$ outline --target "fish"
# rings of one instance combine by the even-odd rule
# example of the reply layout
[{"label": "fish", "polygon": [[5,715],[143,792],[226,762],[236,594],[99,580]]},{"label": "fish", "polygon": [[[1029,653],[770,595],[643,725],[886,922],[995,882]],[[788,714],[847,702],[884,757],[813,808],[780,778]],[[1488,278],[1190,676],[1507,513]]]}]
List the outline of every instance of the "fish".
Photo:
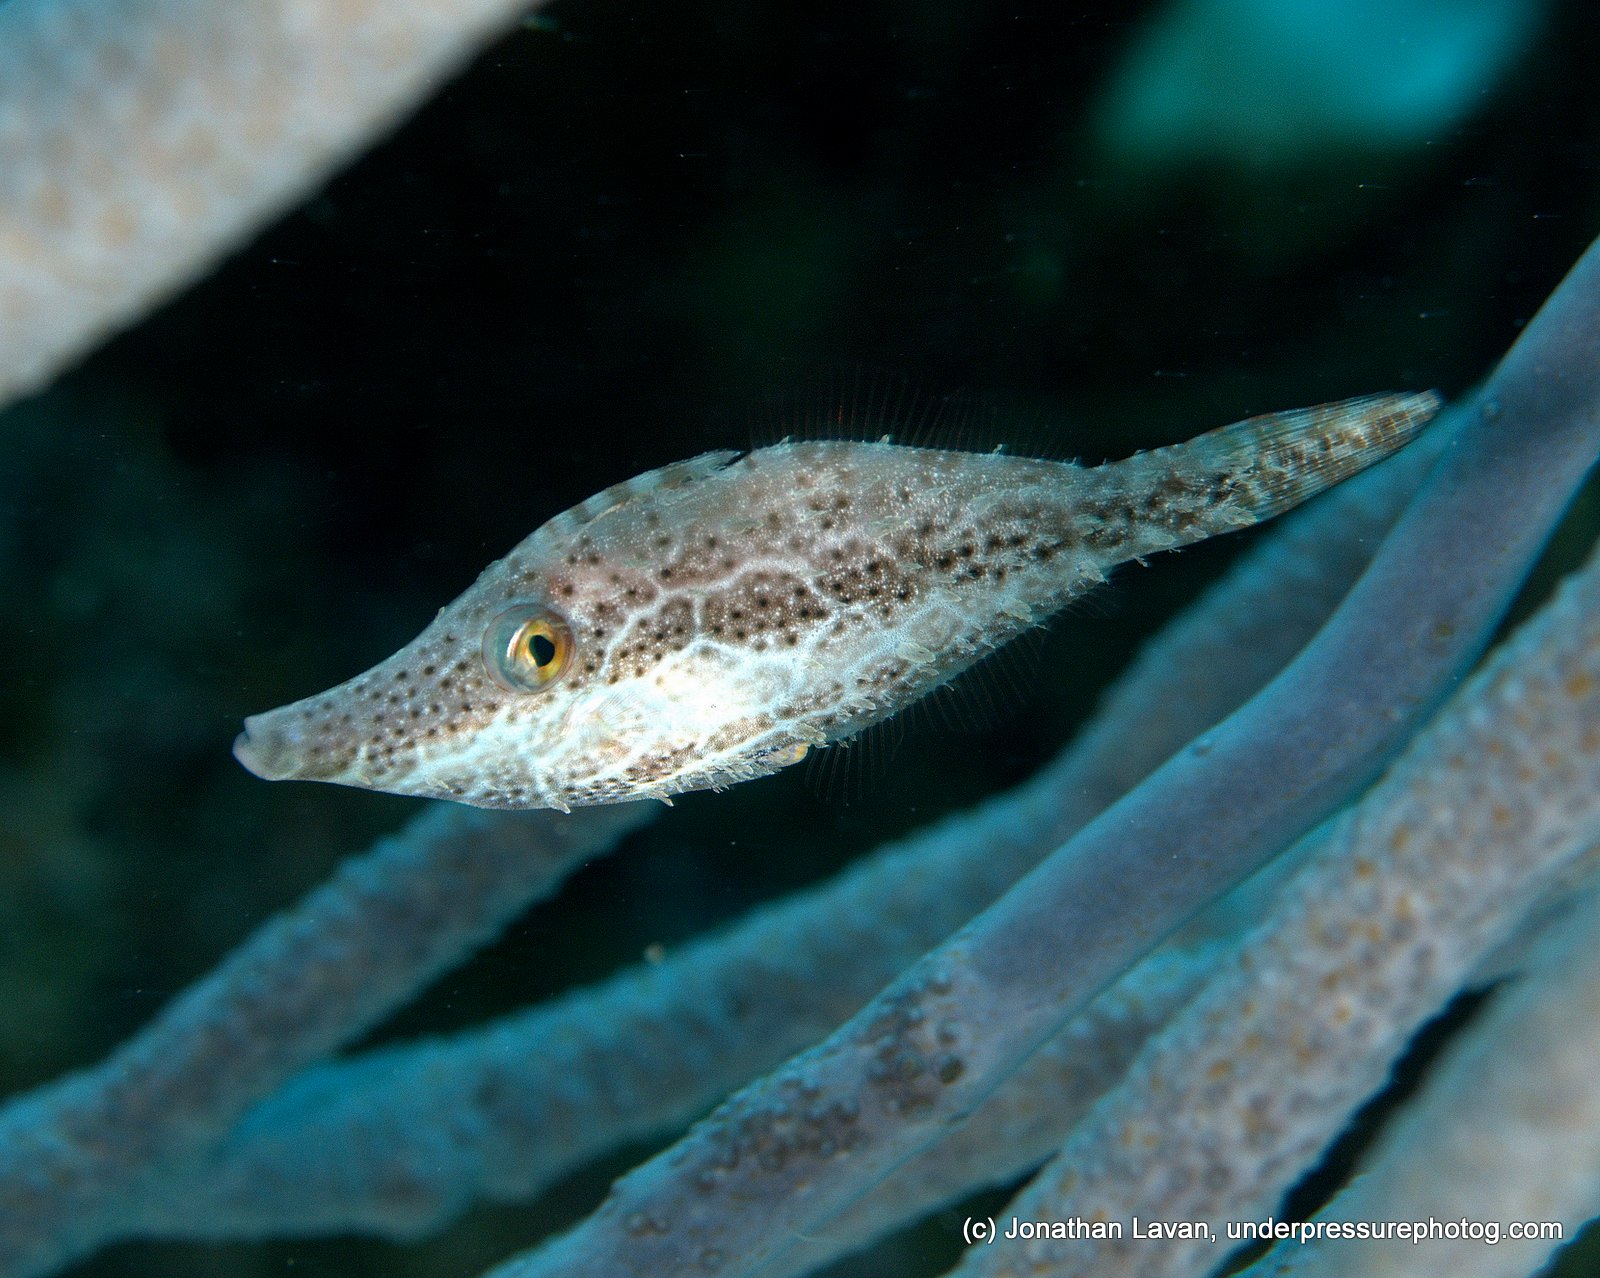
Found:
[{"label": "fish", "polygon": [[1104,465],[866,441],[812,440],[706,453],[622,481],[549,520],[483,573],[411,642],[366,672],[325,692],[246,719],[233,751],[244,768],[267,780],[313,780],[494,808],[573,808],[726,787],[784,769],[893,715],[1104,582],[1115,567],[1272,518],[1395,451],[1426,426],[1443,404],[1435,392],[1374,395],[1255,417]]}]

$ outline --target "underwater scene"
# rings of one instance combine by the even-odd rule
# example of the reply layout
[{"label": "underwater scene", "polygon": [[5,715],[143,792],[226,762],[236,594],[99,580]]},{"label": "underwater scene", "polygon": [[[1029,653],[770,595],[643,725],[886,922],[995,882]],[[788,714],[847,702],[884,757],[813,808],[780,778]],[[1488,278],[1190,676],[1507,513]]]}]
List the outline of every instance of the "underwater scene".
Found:
[{"label": "underwater scene", "polygon": [[[1582,0],[1154,0],[1132,3],[605,4],[438,0],[382,7],[315,0],[0,0],[0,1264],[0,1276],[609,1276],[1586,1275],[1599,1271],[1600,923],[1600,383],[1600,10]],[[1282,415],[1173,453],[1158,451],[1267,413]],[[747,619],[793,582],[782,624]],[[943,629],[894,606],[937,596]],[[842,619],[877,624],[863,657]],[[836,544],[832,568],[783,561]]]}]

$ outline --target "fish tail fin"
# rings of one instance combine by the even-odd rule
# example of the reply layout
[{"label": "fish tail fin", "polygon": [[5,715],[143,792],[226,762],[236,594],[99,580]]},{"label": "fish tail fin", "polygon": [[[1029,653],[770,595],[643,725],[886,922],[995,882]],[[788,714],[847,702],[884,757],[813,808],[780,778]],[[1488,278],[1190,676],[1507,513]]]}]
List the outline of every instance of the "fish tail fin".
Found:
[{"label": "fish tail fin", "polygon": [[1230,478],[1232,503],[1252,522],[1268,519],[1291,508],[1390,455],[1419,433],[1439,412],[1444,402],[1436,391],[1416,393],[1378,394],[1259,416],[1213,430],[1178,448],[1189,452],[1191,464]]}]

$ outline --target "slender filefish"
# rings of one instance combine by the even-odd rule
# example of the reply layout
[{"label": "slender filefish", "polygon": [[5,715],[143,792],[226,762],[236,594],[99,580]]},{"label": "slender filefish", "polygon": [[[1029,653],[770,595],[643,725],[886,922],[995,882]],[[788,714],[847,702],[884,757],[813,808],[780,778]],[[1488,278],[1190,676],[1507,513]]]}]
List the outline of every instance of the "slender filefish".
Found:
[{"label": "slender filefish", "polygon": [[323,693],[247,719],[233,751],[247,769],[266,779],[309,779],[498,808],[568,808],[721,787],[771,773],[892,715],[1102,582],[1116,565],[1266,520],[1390,454],[1425,426],[1442,402],[1432,392],[1377,395],[1253,418],[1103,466],[873,442],[813,441],[703,454],[621,482],[550,520],[492,565],[412,642],[367,672]]}]

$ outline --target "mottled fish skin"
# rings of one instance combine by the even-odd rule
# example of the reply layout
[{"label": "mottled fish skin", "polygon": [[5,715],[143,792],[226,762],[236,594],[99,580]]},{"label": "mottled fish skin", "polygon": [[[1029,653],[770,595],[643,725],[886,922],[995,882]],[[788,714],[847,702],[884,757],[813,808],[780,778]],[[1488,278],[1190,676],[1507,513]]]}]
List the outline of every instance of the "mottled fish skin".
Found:
[{"label": "mottled fish skin", "polygon": [[549,521],[491,567],[410,644],[366,673],[327,692],[248,719],[234,754],[262,778],[317,780],[498,808],[566,808],[719,787],[773,772],[894,713],[1104,580],[1116,564],[1246,526],[1279,513],[1394,451],[1437,414],[1440,398],[1425,394],[1376,396],[1250,419],[1179,444],[1092,469],[1055,461],[858,442],[803,442],[695,457],[618,484]]}]

